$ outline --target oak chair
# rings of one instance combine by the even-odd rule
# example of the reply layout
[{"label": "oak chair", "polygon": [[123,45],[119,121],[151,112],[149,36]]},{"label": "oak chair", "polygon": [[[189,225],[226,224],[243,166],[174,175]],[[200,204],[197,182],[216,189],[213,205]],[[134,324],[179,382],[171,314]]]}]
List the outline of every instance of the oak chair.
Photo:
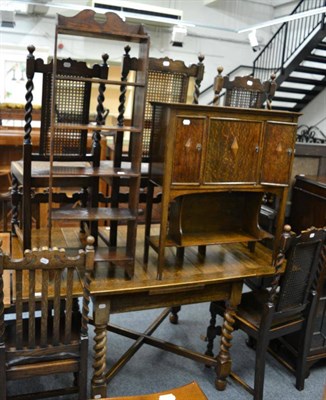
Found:
[{"label": "oak chair", "polygon": [[174,388],[170,390],[149,394],[130,396],[126,396],[118,397],[103,399],[101,400],[158,400],[162,398],[170,399],[185,400],[207,400],[207,398],[197,383],[194,381],[190,383],[180,387]]},{"label": "oak chair", "polygon": [[[213,105],[219,105],[220,100],[224,95],[224,106],[247,108],[260,108],[264,107],[268,109],[271,109],[272,98],[274,97],[276,89],[275,74],[272,74],[269,81],[262,82],[258,79],[250,75],[244,76],[237,76],[232,80],[227,76],[222,76],[223,67],[217,67],[218,74],[214,81],[214,94]],[[222,89],[224,93],[222,95]]]},{"label": "oak chair", "polygon": [[[83,62],[70,59],[57,60],[56,67],[57,82],[54,94],[53,73],[53,60],[46,65],[42,59],[34,57],[35,46],[28,46],[28,53],[26,65],[27,84],[26,88],[25,123],[24,129],[23,160],[11,162],[12,184],[12,230],[22,240],[24,249],[31,248],[31,211],[32,203],[49,203],[48,187],[66,188],[58,193],[53,193],[52,201],[59,203],[75,203],[79,201],[85,206],[91,192],[93,203],[96,199],[98,190],[98,179],[89,167],[98,167],[100,163],[100,131],[95,131],[92,138],[92,144],[90,153],[87,148],[88,131],[86,127],[89,122],[90,108],[90,99],[92,87],[92,78],[106,79],[108,69],[107,62],[108,56],[104,53],[102,66],[97,64],[90,68]],[[31,140],[33,113],[33,92],[35,75],[42,77],[42,104],[39,148],[36,152]],[[99,85],[99,91],[97,111],[97,125],[103,125],[103,118],[104,114],[103,99],[104,85]],[[69,188],[80,188],[80,192],[68,196]],[[51,186],[50,183],[50,159],[54,164]],[[18,215],[18,210],[22,203],[21,224]],[[52,114],[52,105],[53,95],[55,109]],[[82,82],[79,78],[86,78]]]},{"label": "oak chair", "polygon": [[[87,330],[91,275],[94,263],[94,238],[88,236],[86,250],[80,250],[77,256],[68,256],[64,249],[52,248],[44,248],[25,251],[23,258],[15,259],[3,253],[0,247],[0,399],[11,399],[7,382],[21,379],[72,372],[74,376],[73,385],[69,387],[51,389],[40,392],[11,396],[15,399],[28,398],[32,399],[57,396],[67,394],[78,393],[78,399],[87,400],[87,371],[88,337]],[[9,313],[15,313],[15,319],[7,319],[4,310],[3,286],[10,283],[3,280],[3,274],[7,271],[11,272],[12,288],[12,305]],[[73,297],[78,284],[79,296],[82,296],[82,307],[79,311],[77,299]]]},{"label": "oak chair", "polygon": [[[296,373],[296,388],[301,391],[304,387],[304,381],[306,377],[306,355],[310,345],[313,310],[316,304],[316,293],[315,288],[319,274],[326,261],[326,229],[317,229],[313,227],[302,232],[297,236],[292,232],[290,226],[286,225],[282,237],[280,251],[275,261],[275,273],[270,290],[260,289],[244,293],[240,304],[236,310],[232,310],[223,302],[212,302],[210,306],[211,319],[207,332],[208,344],[206,354],[213,355],[213,342],[216,335],[221,333],[221,327],[215,326],[217,314],[225,318],[222,329],[228,331],[227,320],[235,320],[234,328],[243,330],[249,337],[248,344],[256,349],[254,389],[250,387],[238,376],[232,372],[231,376],[253,394],[254,400],[263,399],[266,354],[269,343],[272,339],[284,336],[293,332],[301,331],[301,353],[297,360]],[[287,257],[284,275],[281,274],[282,264]]]},{"label": "oak chair", "polygon": [[[150,147],[150,140],[153,121],[152,120],[152,101],[184,103],[191,102],[198,105],[199,94],[199,90],[204,74],[204,55],[198,55],[198,64],[193,64],[186,66],[184,62],[179,60],[173,60],[168,57],[160,58],[149,58],[147,81],[147,89],[144,116],[144,125],[142,143],[141,168],[141,176],[139,202],[146,203],[147,199],[148,174]],[[131,158],[132,138],[131,138],[128,151],[123,152],[122,135],[117,135],[115,143],[115,166],[118,167],[124,162],[130,162]],[[112,202],[115,206],[120,203],[128,203],[129,198],[129,194],[128,190],[120,190],[115,183],[113,183],[112,196]],[[131,70],[132,71],[134,67],[131,61],[125,57],[123,70],[127,76]],[[115,244],[115,237],[114,232],[116,231],[115,222],[111,223],[111,242]],[[128,181],[120,178],[119,182],[121,187],[128,187]],[[154,199],[154,203],[159,203],[161,197],[159,196]]]}]

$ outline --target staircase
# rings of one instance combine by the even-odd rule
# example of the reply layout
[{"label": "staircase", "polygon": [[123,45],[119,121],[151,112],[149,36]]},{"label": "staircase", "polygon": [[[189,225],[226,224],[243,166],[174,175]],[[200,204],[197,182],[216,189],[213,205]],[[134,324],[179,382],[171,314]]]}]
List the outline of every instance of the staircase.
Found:
[{"label": "staircase", "polygon": [[[287,22],[282,25],[269,42],[254,61],[253,70],[254,76],[264,80],[268,80],[272,72],[276,74],[277,91],[273,100],[273,109],[297,111],[301,110],[326,87],[326,33],[325,14],[319,14]],[[326,5],[326,0],[302,0],[291,14],[300,13],[307,10],[322,7]]]}]

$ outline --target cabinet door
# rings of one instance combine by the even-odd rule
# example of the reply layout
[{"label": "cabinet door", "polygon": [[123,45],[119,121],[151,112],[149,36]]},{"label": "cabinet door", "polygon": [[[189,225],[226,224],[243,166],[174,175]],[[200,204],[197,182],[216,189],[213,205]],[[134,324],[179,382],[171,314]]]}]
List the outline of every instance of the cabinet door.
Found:
[{"label": "cabinet door", "polygon": [[179,183],[195,184],[198,186],[200,178],[200,170],[202,154],[203,141],[203,137],[206,127],[206,117],[199,117],[177,116],[176,121],[175,139],[173,153],[174,153],[173,160],[172,184]]},{"label": "cabinet door", "polygon": [[230,182],[235,183],[256,183],[258,178],[258,168],[260,141],[261,139],[262,122],[258,121],[220,118],[211,118],[210,121],[204,176],[204,183],[226,183]]},{"label": "cabinet door", "polygon": [[261,173],[260,182],[262,183],[275,184],[282,184],[287,185],[289,182],[293,157],[297,125],[293,124],[277,122],[273,122],[269,121],[266,125]]}]

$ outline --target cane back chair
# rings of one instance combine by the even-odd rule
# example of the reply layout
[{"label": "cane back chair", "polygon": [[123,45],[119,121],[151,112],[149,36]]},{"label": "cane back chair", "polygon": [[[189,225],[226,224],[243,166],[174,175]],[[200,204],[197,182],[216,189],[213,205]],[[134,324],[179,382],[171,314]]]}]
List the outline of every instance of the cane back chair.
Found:
[{"label": "cane back chair", "polygon": [[[204,56],[198,56],[199,63],[191,65],[187,67],[182,60],[173,60],[167,57],[161,58],[149,58],[149,62],[147,80],[147,90],[144,117],[144,123],[142,144],[140,193],[139,200],[140,203],[146,203],[147,199],[146,189],[148,184],[148,175],[151,131],[152,127],[152,107],[151,102],[155,101],[184,103],[188,101],[198,105],[199,90],[204,74]],[[122,152],[122,135],[116,137],[115,166],[117,167],[121,166],[121,162],[127,162],[131,161],[130,152]],[[115,207],[120,203],[127,203],[129,199],[129,194],[128,190],[120,190],[115,183],[113,183],[112,192],[112,203]],[[132,59],[124,58],[124,70],[126,76],[133,68]],[[111,244],[114,244],[116,240],[116,221],[111,221]],[[128,187],[128,181],[120,179],[120,187]],[[153,201],[160,202],[160,196]],[[132,149],[132,137],[129,146]]]},{"label": "cane back chair", "polygon": [[[297,236],[291,231],[291,227],[286,225],[282,236],[281,249],[275,261],[275,273],[270,290],[258,289],[243,294],[241,302],[236,311],[232,310],[223,302],[212,302],[210,306],[211,320],[207,332],[208,343],[206,355],[212,355],[213,341],[216,335],[221,333],[221,327],[215,327],[217,314],[225,318],[223,329],[227,329],[227,322],[230,318],[235,320],[234,328],[243,330],[249,337],[248,343],[256,348],[254,389],[250,388],[242,379],[233,372],[232,376],[253,394],[255,400],[263,399],[266,354],[269,343],[272,339],[284,336],[293,332],[301,331],[301,353],[297,360],[296,373],[296,386],[298,390],[302,390],[304,386],[304,380],[306,376],[306,356],[310,346],[312,321],[316,304],[316,293],[315,289],[319,274],[326,262],[326,229],[317,229],[313,227],[302,232]],[[284,258],[287,257],[284,275],[280,275]]]},{"label": "cane back chair", "polygon": [[[184,63],[183,61],[173,60],[167,57],[161,58],[149,58],[148,74],[147,79],[147,89],[144,119],[144,124],[142,144],[142,188],[147,186],[148,167],[150,148],[150,141],[152,125],[152,107],[151,102],[156,101],[172,103],[185,103],[188,101],[198,105],[199,91],[200,85],[204,75],[204,63],[203,65],[204,56],[200,55],[198,58],[199,62],[188,67]],[[116,160],[116,164],[120,161],[130,161],[130,152],[116,151],[117,156],[121,154],[121,160]],[[133,65],[128,58],[124,58],[124,69],[127,76],[133,68]],[[117,137],[116,146],[122,146],[121,139]],[[120,196],[120,201],[124,201],[122,196]],[[147,201],[144,198],[143,202]],[[142,195],[140,199],[142,202]]]},{"label": "cane back chair", "polygon": [[[91,275],[94,264],[94,238],[88,236],[86,250],[80,250],[77,256],[67,256],[65,249],[49,248],[45,247],[40,249],[26,250],[22,259],[14,259],[0,251],[0,399],[9,399],[9,381],[71,372],[74,376],[74,386],[61,388],[55,387],[37,393],[28,393],[29,398],[57,397],[61,394],[79,393],[78,399],[87,400],[87,370],[88,336],[87,330]],[[11,272],[12,290],[12,304],[9,312],[4,311],[4,305],[3,286],[11,283],[3,281],[5,271]],[[80,312],[76,296],[82,296],[82,306]],[[18,393],[13,398],[27,398],[27,393]],[[15,388],[16,393],[17,385],[10,387],[10,391]],[[16,318],[8,318],[12,312]]]},{"label": "cane back chair", "polygon": [[[243,108],[261,108],[265,105],[266,108],[271,109],[272,98],[274,97],[276,89],[275,74],[272,74],[269,81],[262,82],[258,79],[250,75],[246,76],[237,76],[231,81],[228,76],[222,76],[223,67],[217,67],[218,74],[214,81],[214,94],[213,104],[218,105],[223,94],[224,96],[224,106],[238,107]],[[222,92],[223,89],[224,95]]]},{"label": "cane back chair", "polygon": [[[22,240],[24,249],[31,248],[31,202],[47,203],[49,199],[48,192],[50,173],[50,159],[52,151],[54,165],[52,187],[82,188],[80,192],[68,197],[67,192],[53,193],[53,202],[74,203],[78,200],[83,204],[87,203],[88,195],[87,189],[91,188],[92,197],[96,198],[98,190],[98,179],[92,172],[92,167],[98,167],[100,163],[100,134],[98,130],[94,132],[91,146],[87,146],[88,130],[84,128],[89,122],[91,93],[92,85],[91,78],[107,79],[108,67],[106,62],[108,58],[106,54],[102,56],[103,60],[102,66],[97,64],[90,68],[83,62],[70,59],[57,60],[56,71],[57,79],[55,95],[55,109],[52,115],[53,81],[53,60],[46,65],[41,58],[35,59],[34,55],[35,47],[29,46],[26,66],[27,82],[26,87],[25,124],[24,129],[23,160],[11,162],[12,184],[12,230]],[[39,150],[33,148],[31,140],[33,113],[33,94],[35,73],[42,77],[42,103]],[[99,85],[99,91],[97,113],[97,125],[102,125],[104,113],[103,102],[104,85]],[[18,219],[18,208],[22,201],[21,226]],[[92,147],[89,152],[87,147]],[[50,138],[53,131],[53,139]],[[87,78],[82,80],[77,78]]]}]

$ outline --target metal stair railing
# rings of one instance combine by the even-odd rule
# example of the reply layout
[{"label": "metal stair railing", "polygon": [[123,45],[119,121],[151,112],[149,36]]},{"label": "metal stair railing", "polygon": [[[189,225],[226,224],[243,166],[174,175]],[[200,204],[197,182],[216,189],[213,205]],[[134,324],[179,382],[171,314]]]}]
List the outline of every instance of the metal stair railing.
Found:
[{"label": "metal stair railing", "polygon": [[[325,27],[325,13],[308,16],[283,23],[268,43],[256,58],[254,61],[253,68],[254,76],[262,80],[267,80],[272,72],[278,75],[283,72],[286,64],[305,41],[319,26],[319,30],[323,30]],[[326,5],[326,0],[301,0],[299,3],[290,15],[322,7]]]}]

